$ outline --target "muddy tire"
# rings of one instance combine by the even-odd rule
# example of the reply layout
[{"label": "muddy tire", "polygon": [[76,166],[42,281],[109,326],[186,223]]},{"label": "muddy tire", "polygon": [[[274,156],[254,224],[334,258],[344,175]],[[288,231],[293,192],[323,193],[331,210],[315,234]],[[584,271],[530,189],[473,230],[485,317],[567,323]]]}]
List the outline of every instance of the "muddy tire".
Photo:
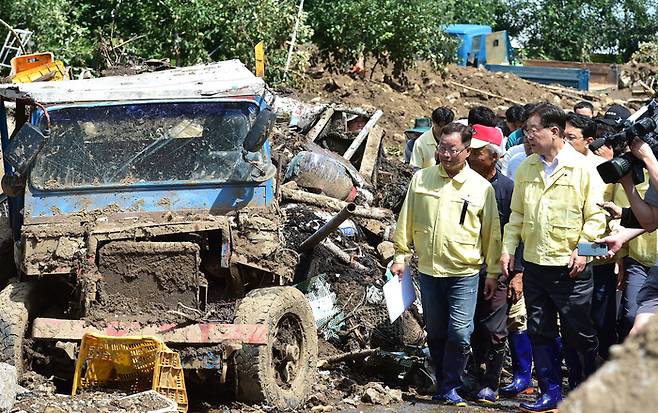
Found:
[{"label": "muddy tire", "polygon": [[268,326],[268,344],[264,346],[245,346],[235,354],[236,380],[236,399],[245,402],[264,402],[281,410],[292,410],[301,408],[309,395],[315,379],[317,356],[317,333],[312,311],[304,295],[297,289],[290,287],[272,287],[251,291],[241,302],[236,311],[235,324],[264,324]]},{"label": "muddy tire", "polygon": [[30,296],[33,290],[33,285],[29,283],[22,283],[18,282],[8,284],[0,293],[0,362],[5,362],[16,367],[18,376],[20,378],[24,370],[23,357],[23,343],[28,326],[30,311]]}]

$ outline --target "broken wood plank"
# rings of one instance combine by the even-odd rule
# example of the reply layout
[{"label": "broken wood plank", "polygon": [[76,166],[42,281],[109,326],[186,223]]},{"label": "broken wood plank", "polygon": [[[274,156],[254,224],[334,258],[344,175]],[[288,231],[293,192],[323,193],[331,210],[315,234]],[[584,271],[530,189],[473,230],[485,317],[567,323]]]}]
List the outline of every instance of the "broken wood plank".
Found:
[{"label": "broken wood plank", "polygon": [[370,130],[372,129],[383,114],[383,111],[377,110],[359,133],[352,143],[343,156],[346,160],[350,160],[359,148],[363,142],[366,138]]},{"label": "broken wood plank", "polygon": [[501,99],[508,102],[519,105],[524,105],[524,103],[522,102],[499,95],[475,88],[453,81],[449,82],[454,85],[483,95],[495,98]]},{"label": "broken wood plank", "polygon": [[313,127],[307,134],[306,136],[309,141],[314,142],[319,136],[327,125],[331,119],[334,113],[334,108],[327,108],[324,112],[318,121]]},{"label": "broken wood plank", "polygon": [[644,89],[652,96],[656,93],[654,89],[641,80],[639,80],[638,83]]},{"label": "broken wood plank", "polygon": [[384,131],[380,126],[375,126],[369,133],[359,171],[369,182],[373,182],[373,177],[378,161]]},{"label": "broken wood plank", "polygon": [[573,95],[577,95],[579,99],[582,98],[586,98],[591,101],[592,101],[598,98],[596,96],[589,93],[573,89],[569,89],[562,87],[554,85],[537,84],[543,87],[552,91],[559,91],[563,93],[569,93]]},{"label": "broken wood plank", "polygon": [[[281,188],[282,197],[287,200],[291,201],[304,203],[320,207],[332,209],[336,211],[342,210],[348,203],[323,195],[310,193],[297,189],[291,188],[289,184],[284,184]],[[385,220],[389,220],[393,218],[393,214],[390,210],[382,208],[367,207],[357,206],[353,214],[354,216],[373,219]]]}]

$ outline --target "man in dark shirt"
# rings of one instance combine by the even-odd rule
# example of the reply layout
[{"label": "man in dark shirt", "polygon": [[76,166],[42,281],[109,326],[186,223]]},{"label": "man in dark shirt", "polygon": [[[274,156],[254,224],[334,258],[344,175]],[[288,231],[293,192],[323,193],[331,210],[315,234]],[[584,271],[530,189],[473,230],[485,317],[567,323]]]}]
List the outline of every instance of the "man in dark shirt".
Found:
[{"label": "man in dark shirt", "polygon": [[[478,298],[475,319],[475,329],[471,340],[473,349],[474,361],[478,367],[484,361],[486,368],[481,377],[477,397],[478,401],[485,403],[492,403],[496,401],[502,367],[505,355],[505,345],[507,337],[508,303],[507,299],[508,281],[505,277],[499,277],[497,290],[490,299],[486,299],[482,293],[478,294]],[[508,221],[511,213],[511,201],[514,185],[513,181],[496,170],[496,164],[502,153],[502,134],[495,128],[476,124],[472,126],[475,132],[471,144],[471,153],[469,157],[469,166],[490,182],[494,189],[501,226],[501,230]],[[481,274],[480,291],[483,291],[483,286],[486,275],[486,267],[482,268]]]}]

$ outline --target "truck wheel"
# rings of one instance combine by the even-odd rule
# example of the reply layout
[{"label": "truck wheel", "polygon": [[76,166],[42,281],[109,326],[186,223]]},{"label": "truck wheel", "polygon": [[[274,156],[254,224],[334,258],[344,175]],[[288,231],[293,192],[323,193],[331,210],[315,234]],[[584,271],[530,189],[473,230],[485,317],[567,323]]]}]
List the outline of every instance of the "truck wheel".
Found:
[{"label": "truck wheel", "polygon": [[22,352],[24,339],[28,326],[30,310],[30,295],[33,289],[33,284],[17,282],[8,284],[0,293],[0,362],[5,362],[16,367],[18,377],[21,377],[24,369]]},{"label": "truck wheel", "polygon": [[270,287],[251,291],[241,302],[236,311],[235,324],[264,324],[268,326],[268,344],[263,346],[254,346],[244,345],[235,355],[237,385],[236,390],[237,399],[244,402],[264,402],[281,410],[289,410],[298,409],[302,407],[311,390],[316,370],[317,350],[317,333],[312,311],[303,294],[297,289],[290,287]]}]

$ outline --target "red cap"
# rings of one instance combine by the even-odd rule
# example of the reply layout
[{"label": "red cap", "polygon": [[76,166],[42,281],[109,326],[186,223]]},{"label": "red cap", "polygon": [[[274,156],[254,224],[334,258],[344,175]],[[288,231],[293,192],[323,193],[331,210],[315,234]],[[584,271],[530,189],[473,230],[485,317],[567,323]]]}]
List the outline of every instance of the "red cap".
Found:
[{"label": "red cap", "polygon": [[474,133],[471,142],[470,147],[474,149],[484,148],[487,144],[493,144],[498,146],[502,145],[503,136],[501,131],[495,127],[490,127],[478,124],[472,126]]}]

